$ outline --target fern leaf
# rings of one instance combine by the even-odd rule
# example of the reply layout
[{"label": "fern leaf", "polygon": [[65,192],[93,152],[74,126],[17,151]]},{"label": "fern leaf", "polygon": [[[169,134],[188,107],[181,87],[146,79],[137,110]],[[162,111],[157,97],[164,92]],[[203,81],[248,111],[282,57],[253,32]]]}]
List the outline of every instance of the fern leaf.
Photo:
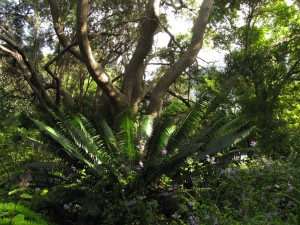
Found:
[{"label": "fern leaf", "polygon": [[118,121],[118,130],[119,132],[117,136],[119,143],[119,148],[122,152],[122,153],[125,157],[125,158],[130,164],[134,164],[136,160],[137,156],[137,151],[135,145],[135,122],[132,113],[130,109],[127,109],[119,116]]},{"label": "fern leaf", "polygon": [[192,133],[195,132],[196,128],[199,127],[200,121],[204,114],[206,108],[206,104],[201,102],[197,102],[192,108],[191,107],[187,113],[187,114],[174,133],[170,139],[166,148],[170,154],[177,148],[186,144],[189,139],[190,138]]},{"label": "fern leaf", "polygon": [[146,150],[144,158],[145,159],[145,163],[146,167],[149,164],[162,156],[162,152],[166,147],[169,140],[172,134],[176,129],[175,120],[175,118],[182,109],[182,105],[181,105],[177,103],[173,103],[163,111],[161,115],[157,118],[154,121],[152,133],[148,140],[146,144]]},{"label": "fern leaf", "polygon": [[92,167],[94,165],[81,154],[77,151],[75,146],[66,138],[59,132],[51,127],[46,125],[40,121],[34,120],[33,121],[40,129],[46,133],[56,141],[61,144],[70,156],[75,156],[79,159],[83,161],[88,165]]}]

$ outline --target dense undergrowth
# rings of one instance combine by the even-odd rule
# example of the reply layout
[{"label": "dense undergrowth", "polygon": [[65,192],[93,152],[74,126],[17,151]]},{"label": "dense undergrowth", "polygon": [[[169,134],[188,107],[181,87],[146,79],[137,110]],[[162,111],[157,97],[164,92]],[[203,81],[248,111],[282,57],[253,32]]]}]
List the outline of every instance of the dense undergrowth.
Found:
[{"label": "dense undergrowth", "polygon": [[[168,176],[163,176],[146,191],[127,194],[121,185],[112,176],[100,177],[91,170],[80,165],[71,164],[49,155],[40,149],[33,147],[31,143],[26,142],[21,137],[38,135],[33,131],[27,131],[15,126],[6,127],[5,135],[1,133],[1,173],[0,193],[1,197],[0,212],[0,224],[65,224],[195,224],[294,224],[299,224],[300,196],[299,155],[295,153],[276,159],[272,159],[262,156],[258,148],[254,148],[249,157],[243,154],[235,157],[229,164],[223,165],[219,159],[207,156],[205,161],[198,162],[189,157],[186,162],[172,179]],[[49,178],[38,177],[39,174],[48,174]]]}]

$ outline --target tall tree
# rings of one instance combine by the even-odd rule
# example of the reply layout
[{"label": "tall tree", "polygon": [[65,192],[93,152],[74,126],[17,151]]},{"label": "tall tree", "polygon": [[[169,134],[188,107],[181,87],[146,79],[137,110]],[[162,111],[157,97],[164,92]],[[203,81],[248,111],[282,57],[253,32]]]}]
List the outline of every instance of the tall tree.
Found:
[{"label": "tall tree", "polygon": [[[205,30],[215,0],[204,0],[199,7],[195,2],[192,9],[192,2],[151,0],[145,1],[99,1],[77,0],[76,5],[66,1],[49,0],[47,1],[30,1],[17,3],[4,0],[1,16],[0,48],[2,52],[15,60],[25,79],[32,89],[41,105],[55,109],[60,103],[62,97],[67,104],[73,104],[71,96],[65,89],[64,81],[62,74],[62,66],[66,60],[66,52],[85,69],[98,87],[95,95],[96,103],[100,101],[99,95],[106,96],[100,99],[113,108],[113,113],[119,113],[130,105],[137,111],[141,102],[147,102],[147,113],[156,115],[160,113],[166,95],[170,87],[195,61],[203,43]],[[162,30],[170,35],[170,42],[167,49],[170,53],[174,51],[174,44],[181,49],[175,60],[161,73],[157,73],[150,83],[144,73],[149,69],[149,62],[160,56],[161,52],[157,50],[154,41],[154,36]],[[195,17],[194,26],[191,32],[191,40],[184,46],[177,46],[176,38],[169,31],[166,13],[170,13],[170,10],[175,10],[174,14],[186,11]],[[41,50],[42,45],[47,45],[46,40],[55,53],[52,59],[49,59],[44,68],[50,77],[42,70],[39,63],[43,62],[41,54],[37,55],[37,49]],[[51,22],[53,26],[58,42],[53,41],[53,32],[44,27]],[[30,39],[24,38],[24,33],[29,35]],[[40,35],[49,36],[41,40]],[[161,9],[165,10],[165,14],[160,14]],[[47,16],[50,11],[51,19]]]},{"label": "tall tree", "polygon": [[[224,71],[219,74],[219,82],[234,80],[231,92],[231,108],[237,107],[237,111],[252,118],[255,122],[258,129],[258,133],[257,138],[263,150],[271,154],[281,153],[289,147],[290,137],[286,134],[288,133],[287,124],[297,126],[297,122],[291,120],[285,115],[285,111],[290,111],[297,112],[297,107],[288,107],[286,103],[283,104],[282,99],[288,101],[291,105],[295,105],[295,99],[298,93],[300,61],[299,60],[299,45],[300,41],[299,30],[300,25],[299,20],[299,8],[295,5],[287,5],[286,1],[282,0],[271,1],[245,1],[240,5],[240,9],[243,14],[243,20],[236,21],[235,23],[228,23],[228,27],[231,26],[231,33],[226,29],[215,30],[216,32],[214,38],[215,44],[229,51],[229,53],[226,57],[226,66]],[[289,97],[287,97],[287,90],[289,90]]]}]

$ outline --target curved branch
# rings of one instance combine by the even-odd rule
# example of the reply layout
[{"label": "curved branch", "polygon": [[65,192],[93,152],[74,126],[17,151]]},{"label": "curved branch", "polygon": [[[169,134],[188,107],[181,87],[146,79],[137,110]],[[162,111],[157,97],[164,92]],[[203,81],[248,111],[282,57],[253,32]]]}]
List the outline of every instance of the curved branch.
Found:
[{"label": "curved branch", "polygon": [[[65,48],[58,54],[52,59],[49,61],[44,65],[44,69],[48,72],[51,77],[52,77],[56,84],[56,104],[58,105],[60,102],[60,96],[62,92],[64,93],[63,96],[66,96],[66,92],[62,90],[61,83],[61,81],[54,72],[51,71],[50,67],[53,63],[57,61],[67,52],[74,46],[78,43],[76,42],[74,42]],[[73,104],[73,102],[68,100],[72,99],[69,97],[67,97],[68,101],[67,100],[68,104],[71,105]]]},{"label": "curved branch", "polygon": [[143,76],[145,67],[144,66],[144,61],[148,55],[151,50],[153,43],[153,38],[158,27],[158,21],[159,12],[160,0],[149,0],[147,6],[144,17],[142,21],[140,36],[135,50],[129,63],[126,67],[122,87],[122,91],[127,97],[131,103],[136,104],[140,101],[143,94],[143,86],[142,88]]},{"label": "curved branch", "polygon": [[88,24],[87,20],[88,16],[88,0],[77,0],[77,39],[82,57],[83,61],[87,67],[90,74],[96,83],[102,88],[104,92],[111,100],[113,104],[117,110],[121,110],[123,108],[128,104],[124,95],[122,95],[118,89],[114,86],[110,80],[109,76],[105,73],[104,69],[98,64],[93,55],[88,37]]},{"label": "curved branch", "polygon": [[[57,2],[57,0],[48,0],[49,6],[50,4],[50,9],[53,22],[54,29],[59,40],[59,41],[62,45],[62,46],[66,48],[71,45],[71,43],[70,39],[66,36],[61,23],[62,22],[61,19],[59,9]],[[82,57],[80,52],[79,49],[74,46],[73,45],[71,49],[70,47],[70,53],[78,59],[82,61]]]},{"label": "curved branch", "polygon": [[206,26],[208,22],[209,16],[215,0],[204,0],[201,7],[196,21],[193,28],[193,35],[191,41],[187,50],[178,60],[173,66],[168,69],[158,82],[152,93],[148,110],[148,114],[149,113],[156,115],[161,111],[163,100],[163,98],[168,90],[168,89],[185,70],[195,61],[199,52],[202,47],[205,30]]},{"label": "curved branch", "polygon": [[56,108],[52,101],[50,99],[40,80],[40,75],[39,73],[29,60],[26,54],[18,44],[8,37],[2,34],[0,34],[0,39],[6,43],[9,47],[13,49],[13,50],[7,48],[1,45],[0,44],[0,49],[3,51],[7,52],[10,56],[14,58],[19,65],[22,70],[24,79],[26,80],[36,95],[41,105],[45,107],[49,106],[52,110]]}]

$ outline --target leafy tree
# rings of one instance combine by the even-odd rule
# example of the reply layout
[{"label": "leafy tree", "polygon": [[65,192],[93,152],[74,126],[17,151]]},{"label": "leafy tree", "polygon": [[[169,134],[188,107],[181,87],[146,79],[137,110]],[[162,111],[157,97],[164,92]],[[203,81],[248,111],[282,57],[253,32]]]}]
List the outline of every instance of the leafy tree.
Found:
[{"label": "leafy tree", "polygon": [[[298,142],[288,135],[289,131],[288,127],[292,127],[293,133],[299,134],[296,121],[291,126],[291,120],[284,115],[285,108],[288,105],[282,106],[282,97],[293,105],[298,92],[297,87],[299,84],[299,55],[297,50],[299,47],[299,37],[298,33],[299,25],[299,9],[294,5],[288,6],[285,1],[243,1],[241,5],[233,10],[230,3],[227,8],[234,12],[232,17],[235,18],[236,12],[242,10],[244,17],[244,22],[235,20],[229,20],[230,24],[226,23],[232,28],[216,30],[213,26],[211,29],[217,31],[213,37],[215,44],[229,51],[226,57],[226,69],[218,74],[204,75],[203,77],[211,80],[216,90],[214,94],[218,96],[229,94],[229,99],[222,102],[228,101],[227,108],[244,115],[247,115],[254,120],[258,129],[257,136],[252,139],[258,139],[262,150],[266,153],[274,155],[283,153],[288,154],[290,150],[294,148],[289,143]],[[293,91],[289,93],[290,98],[286,98],[287,89],[291,90],[290,87],[294,87]],[[294,113],[298,110],[293,109]],[[205,90],[209,92],[207,88]]]},{"label": "leafy tree", "polygon": [[[129,106],[133,106],[136,112],[141,103],[145,105],[148,114],[159,114],[162,109],[164,99],[169,89],[188,67],[193,64],[202,45],[205,30],[214,0],[204,0],[200,7],[193,1],[184,2],[180,1],[160,1],[156,0],[142,1],[87,1],[77,0],[76,5],[66,1],[49,0],[49,1],[22,2],[18,3],[7,1],[2,3],[4,7],[1,13],[1,52],[14,59],[24,78],[34,93],[40,105],[54,109],[59,106],[63,97],[65,105],[73,106],[74,102],[65,85],[66,79],[71,81],[77,88],[81,97],[87,84],[85,78],[90,76],[97,87],[93,89],[93,102],[97,109],[100,101],[116,115]],[[171,10],[175,10],[174,14],[187,12],[195,18],[194,25],[189,40],[182,43],[169,32],[167,15]],[[175,54],[169,65],[155,74],[151,82],[146,79],[145,72],[149,70],[149,63],[162,55],[162,51],[157,51],[154,41],[154,36],[162,30],[170,35],[170,43],[164,52],[168,54]],[[48,74],[44,73],[41,67],[42,60],[41,49],[44,45],[56,50],[52,59],[48,59],[44,68]],[[52,22],[58,42],[53,41],[53,31],[46,28],[44,24]],[[68,75],[62,70],[68,67],[71,71]],[[81,77],[79,84],[75,81],[77,76]],[[75,72],[74,68],[78,68],[74,63],[79,65],[79,71]],[[68,57],[72,58],[72,62],[68,59],[66,53],[69,53]],[[78,104],[82,104],[82,99]]]}]

